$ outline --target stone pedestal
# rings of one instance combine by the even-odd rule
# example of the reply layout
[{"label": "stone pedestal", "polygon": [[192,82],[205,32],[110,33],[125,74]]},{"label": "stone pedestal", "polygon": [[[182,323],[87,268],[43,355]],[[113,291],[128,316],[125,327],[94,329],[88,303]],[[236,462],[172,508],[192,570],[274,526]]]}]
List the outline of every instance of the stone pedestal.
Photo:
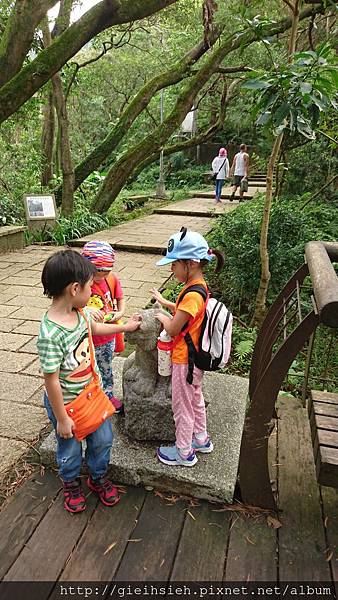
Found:
[{"label": "stone pedestal", "polygon": [[126,335],[126,339],[131,343],[136,345],[136,351],[124,362],[123,373],[123,393],[125,412],[125,433],[131,438],[142,441],[175,441],[175,430],[171,404],[171,378],[158,375],[157,346],[157,340],[161,326],[154,314],[160,309],[156,308],[142,311],[142,323],[140,329]]}]

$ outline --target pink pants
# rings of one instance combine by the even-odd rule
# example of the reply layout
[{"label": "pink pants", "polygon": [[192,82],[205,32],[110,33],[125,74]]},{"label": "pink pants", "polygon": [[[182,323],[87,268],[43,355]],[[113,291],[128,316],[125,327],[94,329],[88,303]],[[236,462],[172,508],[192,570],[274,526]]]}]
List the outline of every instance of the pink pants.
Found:
[{"label": "pink pants", "polygon": [[197,434],[206,432],[206,415],[205,404],[202,389],[202,385],[203,371],[195,367],[193,377],[193,384],[188,384],[186,380],[188,365],[184,364],[178,364],[172,363],[172,405],[176,430],[176,444],[178,448],[190,448],[192,443],[193,433]]}]

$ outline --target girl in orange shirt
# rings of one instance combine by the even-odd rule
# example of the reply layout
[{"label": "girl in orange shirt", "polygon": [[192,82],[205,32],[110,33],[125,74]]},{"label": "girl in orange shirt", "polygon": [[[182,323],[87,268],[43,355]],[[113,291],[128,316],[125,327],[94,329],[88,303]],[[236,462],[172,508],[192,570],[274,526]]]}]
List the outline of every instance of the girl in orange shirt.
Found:
[{"label": "girl in orange shirt", "polygon": [[213,451],[213,444],[207,432],[205,405],[202,390],[203,371],[194,366],[192,384],[187,382],[188,374],[188,348],[185,339],[179,336],[180,332],[193,320],[189,333],[196,348],[198,343],[205,310],[205,302],[201,295],[195,291],[187,292],[180,303],[180,299],[185,291],[193,285],[202,285],[207,291],[207,285],[203,277],[203,266],[213,259],[217,258],[216,273],[222,268],[224,262],[223,257],[218,251],[209,249],[207,242],[201,234],[182,228],[180,232],[172,236],[168,243],[166,256],[155,264],[164,265],[171,263],[171,269],[178,281],[185,284],[177,299],[176,304],[165,299],[155,287],[151,291],[155,299],[174,313],[173,319],[159,312],[156,317],[163,325],[164,329],[174,338],[178,336],[174,342],[172,358],[172,404],[176,433],[176,442],[174,446],[161,446],[157,451],[157,455],[160,461],[168,465],[193,466],[197,461],[196,452],[209,453]]}]

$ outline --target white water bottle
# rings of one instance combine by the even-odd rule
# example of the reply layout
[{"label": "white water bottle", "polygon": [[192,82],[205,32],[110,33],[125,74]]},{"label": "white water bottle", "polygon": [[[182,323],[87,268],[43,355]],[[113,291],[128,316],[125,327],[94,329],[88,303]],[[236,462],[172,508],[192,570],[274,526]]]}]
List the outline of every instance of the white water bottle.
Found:
[{"label": "white water bottle", "polygon": [[172,368],[171,353],[172,355],[172,339],[170,335],[165,331],[167,330],[162,330],[158,339],[157,345],[158,351],[158,374],[166,377],[171,376]]}]

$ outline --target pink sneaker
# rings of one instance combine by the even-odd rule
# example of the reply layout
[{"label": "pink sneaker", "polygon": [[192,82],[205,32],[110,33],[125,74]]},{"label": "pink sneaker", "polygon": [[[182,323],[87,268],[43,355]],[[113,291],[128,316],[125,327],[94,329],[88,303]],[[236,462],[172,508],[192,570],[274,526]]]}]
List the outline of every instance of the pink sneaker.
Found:
[{"label": "pink sneaker", "polygon": [[110,393],[107,394],[107,395],[109,399],[115,408],[116,415],[117,414],[123,414],[124,410],[123,404],[121,402],[118,398],[114,396]]}]

